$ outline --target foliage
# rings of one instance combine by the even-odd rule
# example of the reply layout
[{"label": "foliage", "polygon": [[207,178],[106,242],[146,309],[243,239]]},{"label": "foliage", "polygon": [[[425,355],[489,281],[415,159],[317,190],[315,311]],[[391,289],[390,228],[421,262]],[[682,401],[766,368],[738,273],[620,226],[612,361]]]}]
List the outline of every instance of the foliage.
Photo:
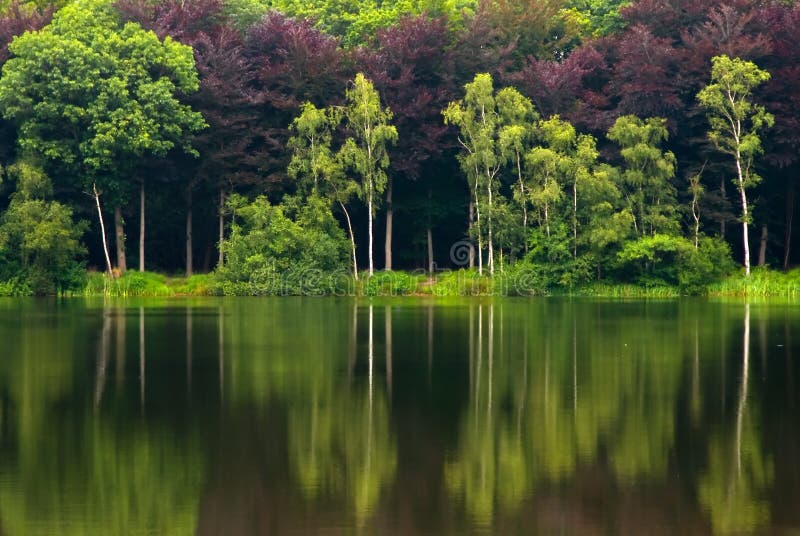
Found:
[{"label": "foliage", "polygon": [[608,133],[608,138],[620,145],[620,153],[626,165],[620,176],[622,190],[626,191],[626,198],[628,211],[635,216],[634,225],[639,235],[676,234],[679,230],[677,211],[676,191],[671,182],[675,174],[676,162],[675,156],[670,152],[661,150],[660,145],[669,138],[665,120],[660,118],[652,118],[645,120],[632,116],[619,117]]},{"label": "foliage", "polygon": [[619,266],[623,273],[629,274],[640,284],[647,286],[679,286],[683,291],[691,293],[701,293],[705,285],[719,281],[733,271],[733,265],[727,244],[713,238],[702,238],[697,249],[687,238],[659,234],[638,239],[625,245],[618,255]]},{"label": "foliage", "polygon": [[359,294],[365,296],[399,296],[408,295],[416,293],[420,282],[423,276],[406,273],[404,272],[384,271],[371,276],[364,277]]},{"label": "foliage", "polygon": [[216,273],[224,294],[270,295],[330,293],[334,290],[335,279],[331,274],[342,274],[347,259],[347,240],[334,219],[327,203],[320,198],[311,196],[303,204],[296,201],[282,205],[273,205],[264,197],[259,197],[252,203],[237,210],[237,220],[231,236],[223,246],[227,261]]},{"label": "foliage", "polygon": [[190,134],[205,127],[202,117],[177,99],[178,95],[196,91],[198,82],[191,49],[168,39],[162,40],[133,23],[120,25],[109,2],[102,0],[81,0],[65,7],[56,14],[50,24],[40,31],[26,33],[14,40],[9,48],[14,56],[3,66],[3,76],[0,80],[0,107],[4,116],[19,123],[19,144],[22,149],[43,158],[54,167],[68,170],[86,188],[95,181],[116,199],[124,198],[126,180],[138,158],[148,155],[164,156],[176,146],[192,153]]},{"label": "foliage", "polygon": [[753,63],[736,58],[732,59],[724,55],[712,58],[711,83],[700,92],[697,97],[700,103],[708,112],[708,119],[711,127],[709,138],[719,150],[737,158],[737,165],[742,167],[743,181],[742,188],[746,188],[757,183],[761,179],[752,169],[754,157],[762,152],[762,148],[759,131],[774,125],[774,118],[763,106],[752,102],[754,89],[770,79],[769,73],[760,69]]},{"label": "foliage", "polygon": [[0,225],[0,280],[8,281],[5,293],[24,293],[28,290],[36,295],[62,293],[79,288],[83,285],[84,276],[83,265],[75,260],[86,251],[80,241],[86,229],[85,222],[74,223],[72,209],[52,199],[52,185],[49,178],[36,164],[28,161],[21,161],[11,167],[10,172],[16,179],[17,189],[7,210],[3,215]]}]

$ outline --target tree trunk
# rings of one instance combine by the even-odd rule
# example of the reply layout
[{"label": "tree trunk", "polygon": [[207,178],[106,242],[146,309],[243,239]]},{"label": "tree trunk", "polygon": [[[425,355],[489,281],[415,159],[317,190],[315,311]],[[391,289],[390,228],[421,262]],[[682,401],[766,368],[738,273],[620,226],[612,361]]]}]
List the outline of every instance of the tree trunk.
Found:
[{"label": "tree trunk", "polygon": [[573,183],[573,216],[572,220],[573,232],[573,258],[576,259],[577,257],[577,176]]},{"label": "tree trunk", "polygon": [[[468,235],[471,237],[475,216],[475,207],[474,202],[470,199],[469,206]],[[474,248],[470,247],[469,250],[469,268],[474,270],[475,264],[475,255]]]},{"label": "tree trunk", "polygon": [[192,194],[191,189],[187,189],[187,194],[186,230],[186,277],[191,277],[193,274],[193,215]]},{"label": "tree trunk", "polygon": [[759,252],[758,266],[765,266],[766,262],[766,254],[768,234],[768,230],[767,225],[762,225],[761,232],[761,236]]},{"label": "tree trunk", "polygon": [[750,257],[749,234],[748,221],[749,215],[748,206],[743,173],[741,167],[741,158],[737,149],[736,160],[736,164],[738,175],[738,184],[741,198],[742,208],[742,223],[743,237],[744,261],[746,276],[749,276],[751,271]]},{"label": "tree trunk", "polygon": [[140,212],[139,257],[139,272],[145,272],[145,231],[146,227],[145,210],[145,191],[144,180],[142,180],[140,184]]},{"label": "tree trunk", "polygon": [[720,237],[725,241],[726,231],[726,215],[724,210],[725,204],[726,199],[727,201],[727,195],[724,177],[720,182],[720,191],[722,210],[721,218],[720,223]]},{"label": "tree trunk", "polygon": [[788,270],[790,257],[792,235],[794,200],[794,190],[791,186],[788,190],[786,198],[786,215],[784,252],[783,267],[784,270]]},{"label": "tree trunk", "polygon": [[520,199],[523,215],[523,233],[524,249],[526,256],[528,252],[527,231],[527,201],[525,198],[525,191],[521,167],[521,158],[519,152],[516,150],[516,160],[518,176],[518,181],[520,192]]},{"label": "tree trunk", "polygon": [[476,175],[474,195],[475,195],[475,199],[474,204],[476,217],[475,224],[477,227],[477,238],[478,246],[477,250],[479,275],[483,275],[482,245],[482,232],[480,218],[480,207],[478,195],[478,180]]},{"label": "tree trunk", "polygon": [[433,243],[432,240],[432,232],[430,224],[427,229],[427,239],[428,261],[428,272],[432,275],[434,271]]},{"label": "tree trunk", "polygon": [[106,236],[106,232],[99,198],[99,194],[96,187],[93,183],[93,192],[96,204],[101,231],[103,249],[106,262],[107,270],[109,277],[113,278],[113,273]]},{"label": "tree trunk", "polygon": [[494,262],[493,239],[493,205],[491,181],[491,177],[489,177],[489,185],[487,189],[488,193],[488,239],[487,237],[488,245],[488,262],[490,274],[494,276]]},{"label": "tree trunk", "polygon": [[385,246],[385,271],[392,271],[392,245],[393,223],[392,185],[393,185],[391,176],[390,178],[389,176],[387,184],[387,200],[386,223]]},{"label": "tree trunk", "polygon": [[339,202],[339,204],[342,209],[345,216],[346,221],[348,228],[348,232],[351,244],[352,252],[353,269],[354,279],[358,281],[358,272],[356,250],[356,245],[351,220],[348,212],[343,202]]},{"label": "tree trunk", "polygon": [[224,239],[224,216],[225,196],[225,192],[223,188],[220,188],[219,197],[218,226],[219,230],[218,254],[218,269],[224,265],[224,253],[223,249]]},{"label": "tree trunk", "polygon": [[368,268],[370,277],[374,275],[373,243],[373,205],[372,190],[370,185],[368,196]]},{"label": "tree trunk", "polygon": [[114,210],[115,231],[117,263],[117,267],[120,274],[124,274],[127,269],[125,246],[124,223],[120,207],[118,205]]}]

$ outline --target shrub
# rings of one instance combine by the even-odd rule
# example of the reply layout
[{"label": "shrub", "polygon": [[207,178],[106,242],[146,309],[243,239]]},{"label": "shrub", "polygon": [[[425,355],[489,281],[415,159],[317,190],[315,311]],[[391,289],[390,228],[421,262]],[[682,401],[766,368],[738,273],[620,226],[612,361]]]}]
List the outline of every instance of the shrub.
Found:
[{"label": "shrub", "polygon": [[79,240],[87,227],[85,222],[74,223],[71,209],[55,201],[49,200],[52,195],[52,186],[48,177],[37,167],[28,163],[19,163],[11,167],[11,175],[17,179],[17,190],[14,194],[0,224],[0,273],[13,272],[18,281],[13,288],[21,289],[28,288],[32,294],[44,294],[61,293],[82,288],[86,281],[83,265],[77,260],[85,251]]},{"label": "shrub", "polygon": [[238,209],[237,214],[241,221],[235,225],[231,237],[223,245],[227,263],[216,272],[222,293],[231,295],[325,294],[334,292],[338,276],[346,271],[347,261],[348,241],[332,214],[329,205],[322,199],[312,196],[303,201],[292,197],[282,205],[272,206],[265,197],[260,197],[250,204]]}]

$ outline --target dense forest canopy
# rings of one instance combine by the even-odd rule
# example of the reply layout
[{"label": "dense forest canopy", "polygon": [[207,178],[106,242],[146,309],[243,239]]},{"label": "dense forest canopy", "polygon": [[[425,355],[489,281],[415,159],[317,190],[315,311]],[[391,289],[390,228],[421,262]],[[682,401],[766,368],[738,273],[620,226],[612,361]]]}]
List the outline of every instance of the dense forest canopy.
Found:
[{"label": "dense forest canopy", "polygon": [[[393,268],[430,270],[469,266],[492,274],[521,262],[535,270],[540,287],[571,286],[596,279],[693,287],[728,273],[733,263],[789,268],[797,262],[794,209],[800,161],[800,4],[791,1],[691,0],[328,0],[311,3],[292,0],[80,0],[55,2],[10,0],[0,3],[0,99],[3,179],[0,189],[0,279],[33,292],[50,292],[76,285],[82,268],[206,272],[219,268],[233,292],[258,292],[277,271],[342,270]],[[452,255],[452,245],[465,242],[472,245],[463,263]]]}]

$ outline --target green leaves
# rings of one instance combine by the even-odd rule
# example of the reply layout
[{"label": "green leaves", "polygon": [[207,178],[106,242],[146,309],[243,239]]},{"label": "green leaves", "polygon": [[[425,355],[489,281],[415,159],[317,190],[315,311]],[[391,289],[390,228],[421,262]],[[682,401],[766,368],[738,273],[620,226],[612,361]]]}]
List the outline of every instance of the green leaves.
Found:
[{"label": "green leaves", "polygon": [[774,126],[774,116],[766,111],[762,105],[752,102],[754,90],[770,79],[770,74],[766,71],[759,69],[754,63],[737,58],[732,59],[725,55],[712,58],[711,83],[698,93],[697,98],[701,106],[706,110],[711,129],[708,134],[709,138],[720,151],[730,154],[742,161],[744,172],[743,178],[745,187],[758,181],[759,177],[750,171],[753,158],[762,152],[759,131]]},{"label": "green leaves", "polygon": [[397,142],[398,136],[396,128],[388,123],[393,119],[391,110],[382,108],[379,95],[372,83],[361,73],[357,73],[352,87],[346,91],[346,104],[342,111],[346,127],[352,134],[346,141],[340,152],[342,161],[362,178],[361,194],[365,200],[370,200],[375,203],[386,187],[387,177],[385,170],[389,165],[388,145]]},{"label": "green leaves", "polygon": [[199,89],[192,49],[167,38],[162,41],[154,34],[133,23],[121,25],[109,2],[102,0],[82,0],[69,5],[58,12],[50,25],[37,32],[26,33],[16,38],[9,48],[15,56],[6,63],[0,83],[0,109],[5,117],[19,123],[19,144],[25,150],[41,156],[55,168],[64,168],[86,185],[96,181],[112,189],[120,189],[111,183],[126,179],[139,158],[146,156],[162,156],[177,147],[196,155],[191,146],[191,134],[205,127],[204,118],[179,100],[181,96]]},{"label": "green leaves", "polygon": [[54,190],[49,178],[35,162],[24,160],[12,166],[9,171],[17,182],[17,190],[0,222],[0,257],[18,267],[18,276],[22,276],[35,294],[49,294],[73,289],[74,285],[80,284],[80,278],[75,278],[75,272],[82,272],[82,266],[74,259],[86,252],[80,241],[86,227],[86,222],[74,223],[71,208],[50,199]]},{"label": "green leaves", "polygon": [[639,235],[676,234],[680,231],[675,187],[670,183],[674,177],[677,163],[674,154],[669,151],[663,151],[659,146],[669,138],[665,118],[650,118],[643,120],[631,115],[618,118],[608,133],[608,138],[619,145],[621,155],[625,162],[625,167],[620,174],[620,180],[626,192],[627,207],[636,218],[635,225]]}]

